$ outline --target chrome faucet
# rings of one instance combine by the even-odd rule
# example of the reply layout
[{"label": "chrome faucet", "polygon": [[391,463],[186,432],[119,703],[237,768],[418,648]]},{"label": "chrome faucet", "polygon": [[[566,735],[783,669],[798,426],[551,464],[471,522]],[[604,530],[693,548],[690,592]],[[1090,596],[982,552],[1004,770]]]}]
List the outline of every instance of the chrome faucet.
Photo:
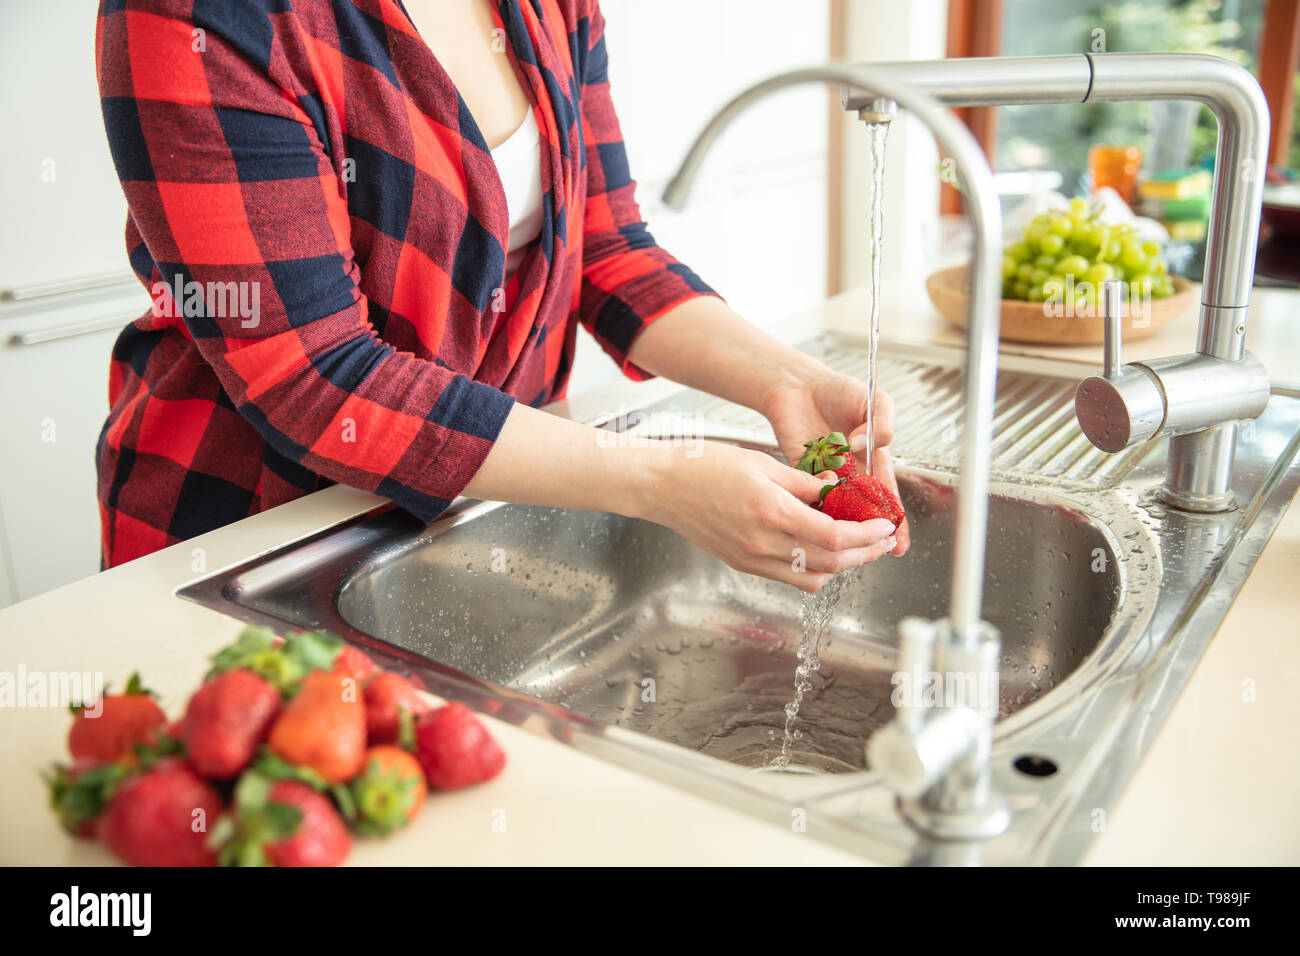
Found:
[{"label": "chrome faucet", "polygon": [[[949,617],[937,622],[909,618],[899,626],[899,673],[904,676],[907,697],[895,720],[870,739],[867,759],[899,796],[900,811],[917,828],[937,838],[960,839],[995,836],[1008,826],[1010,815],[1005,801],[993,789],[989,757],[997,711],[1000,641],[997,630],[981,619],[1001,287],[1001,213],[988,162],[970,132],[931,95],[913,88],[904,78],[879,67],[832,64],[782,73],[755,84],[725,104],[703,128],[663,193],[665,205],[681,209],[705,155],[725,128],[744,109],[773,92],[804,83],[830,83],[861,92],[882,123],[903,107],[923,122],[950,157],[967,193],[967,210],[975,236],[970,274],[969,343],[965,381],[966,416],[962,437]],[[942,674],[946,685],[938,701],[918,700],[926,674]],[[967,688],[958,698],[947,691]]]},{"label": "chrome faucet", "polygon": [[[1168,505],[1192,512],[1218,512],[1236,507],[1230,486],[1238,423],[1262,415],[1270,393],[1266,370],[1244,347],[1249,297],[1253,279],[1269,133],[1268,106],[1257,81],[1247,70],[1224,59],[1205,55],[1112,53],[1033,57],[981,58],[873,64],[873,70],[930,95],[947,106],[1108,102],[1177,99],[1199,102],[1212,109],[1219,126],[1198,338],[1193,353],[1119,366],[1119,321],[1106,321],[1106,363],[1102,375],[1085,378],[1076,392],[1076,413],[1082,430],[1096,447],[1112,453],[1159,436],[1170,437],[1167,476],[1159,494]],[[870,121],[881,111],[880,97],[874,93],[845,92],[842,104]]]},{"label": "chrome faucet", "polygon": [[[1189,511],[1212,512],[1234,508],[1231,480],[1238,422],[1262,415],[1269,396],[1267,373],[1243,345],[1257,243],[1268,132],[1268,111],[1260,86],[1247,71],[1221,58],[1180,54],[1084,54],[1040,57],[980,58],[857,65],[833,64],[779,73],[744,90],[721,108],[699,134],[663,195],[667,206],[681,208],[706,153],[734,117],[757,100],[793,85],[816,82],[841,85],[843,105],[869,123],[890,122],[900,106],[919,117],[950,157],[966,191],[966,210],[975,235],[970,273],[969,344],[949,617],[938,621],[908,619],[900,623],[896,681],[907,690],[893,721],[872,736],[867,747],[869,763],[895,791],[902,815],[920,832],[945,841],[996,837],[1011,821],[1006,801],[993,788],[990,755],[997,712],[1000,636],[981,616],[1000,297],[1001,214],[987,160],[969,132],[942,107],[1019,104],[1186,99],[1210,106],[1219,128],[1198,340],[1195,353],[1131,365],[1119,364],[1121,296],[1114,282],[1102,289],[1106,335],[1104,374],[1083,380],[1076,393],[1076,412],[1081,428],[1095,446],[1111,453],[1161,435],[1170,437],[1168,471],[1159,495],[1171,506]],[[916,699],[927,675],[937,675],[944,689],[935,700]],[[959,701],[946,691],[964,681],[968,691]]]}]

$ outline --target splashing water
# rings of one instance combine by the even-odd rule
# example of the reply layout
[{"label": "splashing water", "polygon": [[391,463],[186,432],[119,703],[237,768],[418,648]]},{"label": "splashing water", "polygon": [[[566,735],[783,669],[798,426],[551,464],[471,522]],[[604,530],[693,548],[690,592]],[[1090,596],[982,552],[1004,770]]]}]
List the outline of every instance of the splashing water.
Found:
[{"label": "splashing water", "polygon": [[865,416],[867,441],[866,458],[868,475],[873,471],[874,451],[874,402],[878,381],[879,303],[880,299],[885,150],[890,123],[867,123],[871,172],[868,205],[870,213],[869,248],[867,285],[870,297],[868,335],[868,355],[866,379],[868,398]]},{"label": "splashing water", "polygon": [[789,769],[793,744],[802,735],[795,725],[805,693],[812,688],[812,674],[820,669],[819,651],[822,638],[837,606],[843,596],[857,580],[861,568],[854,568],[836,574],[816,595],[803,594],[800,611],[801,629],[800,645],[796,656],[800,662],[796,667],[794,696],[785,709],[786,718],[781,753],[772,760],[771,768],[783,771]]}]

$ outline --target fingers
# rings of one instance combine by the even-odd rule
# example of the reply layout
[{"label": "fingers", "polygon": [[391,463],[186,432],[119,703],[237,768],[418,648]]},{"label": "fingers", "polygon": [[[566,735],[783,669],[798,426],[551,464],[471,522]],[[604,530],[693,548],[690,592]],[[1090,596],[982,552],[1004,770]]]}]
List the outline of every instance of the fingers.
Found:
[{"label": "fingers", "polygon": [[892,552],[897,546],[897,539],[891,534],[870,546],[839,551],[830,551],[812,546],[805,546],[805,563],[807,571],[822,574],[832,574],[873,562]]},{"label": "fingers", "polygon": [[895,406],[892,398],[888,393],[878,389],[875,396],[875,411],[873,429],[875,436],[875,443],[877,447],[883,447],[890,444],[894,436]]},{"label": "fingers", "polygon": [[796,569],[790,561],[782,561],[778,559],[762,559],[744,570],[778,582],[789,584],[809,594],[815,593],[831,579],[832,575],[828,573]]},{"label": "fingers", "polygon": [[[906,520],[897,530],[886,518],[864,522],[836,520],[808,505],[819,501],[822,487],[838,479],[831,471],[815,477],[772,461],[771,478],[794,497],[778,496],[763,522],[789,538],[781,542],[786,548],[799,547],[804,549],[809,570],[832,573],[872,561],[887,553],[902,555],[911,546]],[[882,449],[875,454],[880,479],[897,495],[897,484],[890,456]],[[765,551],[775,542],[764,539]]]},{"label": "fingers", "polygon": [[[875,451],[873,474],[897,496],[901,498],[891,456],[884,448]],[[898,542],[893,552],[897,556],[902,556],[910,547],[910,529],[906,516],[894,534]]]},{"label": "fingers", "polygon": [[[894,435],[894,422],[895,408],[891,395],[878,389],[875,398],[875,413],[872,423],[872,428],[875,437],[874,444],[875,448],[884,448],[892,442]],[[848,435],[850,449],[857,457],[859,465],[864,464],[863,454],[868,447],[867,432],[867,425],[865,421]]]},{"label": "fingers", "polygon": [[870,547],[892,534],[894,530],[892,523],[884,519],[862,522],[836,520],[817,510],[797,502],[790,502],[781,508],[776,526],[798,541],[828,551],[841,551]]},{"label": "fingers", "polygon": [[828,551],[813,546],[803,545],[790,539],[791,560],[773,557],[757,557],[742,570],[792,585],[807,593],[814,593],[826,584],[834,574],[879,560],[896,547],[896,539],[891,534],[869,547],[839,551]]},{"label": "fingers", "polygon": [[770,466],[765,469],[774,482],[803,502],[812,504],[819,501],[822,488],[828,483],[825,479],[807,473],[768,458]]}]

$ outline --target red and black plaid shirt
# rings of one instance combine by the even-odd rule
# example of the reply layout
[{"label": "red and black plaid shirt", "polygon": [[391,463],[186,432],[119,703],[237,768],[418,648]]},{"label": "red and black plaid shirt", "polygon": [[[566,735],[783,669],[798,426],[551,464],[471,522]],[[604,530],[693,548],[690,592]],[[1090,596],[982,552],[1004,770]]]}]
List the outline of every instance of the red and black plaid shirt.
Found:
[{"label": "red and black plaid shirt", "polygon": [[509,219],[499,176],[476,121],[397,0],[101,0],[96,49],[103,114],[114,161],[129,204],[127,242],[131,264],[154,297],[154,309],[123,331],[112,353],[110,413],[97,450],[104,562],[112,566],[340,481],[388,497],[427,522],[441,513],[480,467],[516,398],[536,406],[563,395],[580,322],[634,379],[645,375],[626,360],[630,344],[650,320],[709,287],[655,244],[640,216],[609,91],[602,17],[595,0],[500,0],[493,12],[541,132],[542,232],[508,283],[503,278]]}]

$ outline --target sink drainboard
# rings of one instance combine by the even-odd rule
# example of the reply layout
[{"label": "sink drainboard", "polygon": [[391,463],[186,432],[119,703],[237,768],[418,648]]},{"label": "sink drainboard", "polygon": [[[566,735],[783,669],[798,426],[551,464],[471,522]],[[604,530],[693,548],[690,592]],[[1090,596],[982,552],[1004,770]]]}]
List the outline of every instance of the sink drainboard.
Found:
[{"label": "sink drainboard", "polygon": [[[992,468],[995,475],[1011,481],[1026,480],[1067,488],[1094,489],[1108,488],[1150,454],[1151,442],[1112,456],[1095,448],[1077,426],[1074,409],[1075,381],[1016,371],[1000,371],[996,395]],[[957,442],[964,424],[961,355],[950,365],[905,354],[882,354],[879,358],[881,387],[893,397],[896,411],[895,436],[890,452],[903,464],[916,463],[938,470],[957,471],[959,459]],[[858,344],[828,337],[819,343],[819,358],[832,369],[860,378],[866,377],[867,352]],[[758,431],[766,428],[763,420],[755,411],[718,399],[709,399],[692,410],[699,420]]]}]

